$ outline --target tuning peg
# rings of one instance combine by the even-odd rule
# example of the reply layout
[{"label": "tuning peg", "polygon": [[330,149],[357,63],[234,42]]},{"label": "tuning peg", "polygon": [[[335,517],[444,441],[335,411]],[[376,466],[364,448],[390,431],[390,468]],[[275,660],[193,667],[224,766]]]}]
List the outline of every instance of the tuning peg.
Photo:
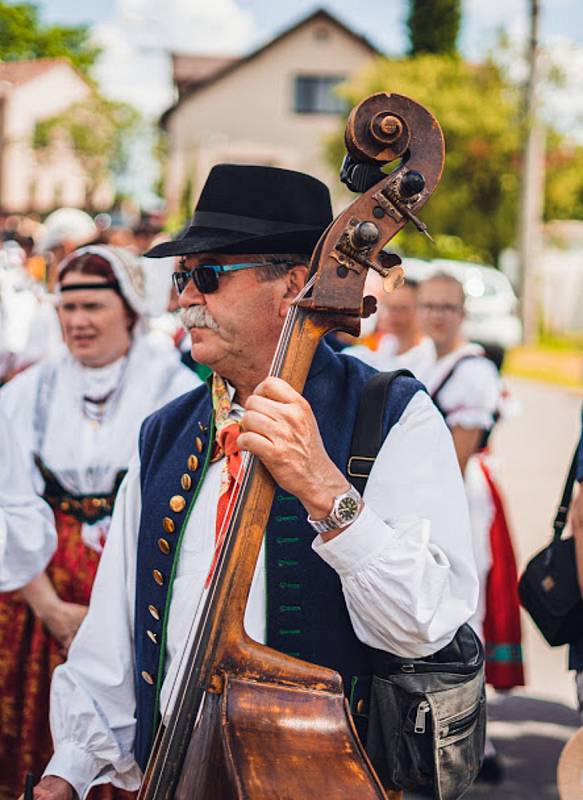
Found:
[{"label": "tuning peg", "polygon": [[377,301],[375,297],[371,295],[366,295],[363,299],[363,310],[361,316],[363,318],[367,318],[376,312],[377,308]]},{"label": "tuning peg", "polygon": [[381,251],[378,256],[380,264],[383,269],[389,269],[393,267],[401,265],[402,261],[399,255],[395,253],[391,253],[386,251]]},{"label": "tuning peg", "polygon": [[403,285],[405,278],[405,270],[400,266],[395,266],[389,270],[387,274],[383,278],[383,288],[386,293],[389,293]]},{"label": "tuning peg", "polygon": [[410,170],[403,175],[399,187],[399,192],[403,197],[410,198],[422,192],[425,187],[425,178],[421,173],[415,170]]}]

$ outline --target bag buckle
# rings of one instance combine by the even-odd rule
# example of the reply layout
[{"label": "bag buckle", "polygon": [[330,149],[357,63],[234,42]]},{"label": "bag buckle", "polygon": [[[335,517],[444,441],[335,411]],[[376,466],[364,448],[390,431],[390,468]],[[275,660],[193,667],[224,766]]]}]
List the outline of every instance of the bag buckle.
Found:
[{"label": "bag buckle", "polygon": [[[367,478],[370,474],[371,466],[374,462],[376,458],[361,456],[351,456],[348,461],[347,470],[349,476],[355,478]],[[357,471],[359,466],[366,471],[363,472]],[[363,464],[354,463],[357,462],[367,462]]]}]

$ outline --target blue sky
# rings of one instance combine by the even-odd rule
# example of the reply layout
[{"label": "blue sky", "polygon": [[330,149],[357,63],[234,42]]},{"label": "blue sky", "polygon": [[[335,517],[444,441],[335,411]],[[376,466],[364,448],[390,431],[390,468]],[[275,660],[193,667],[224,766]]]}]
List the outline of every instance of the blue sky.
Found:
[{"label": "blue sky", "polygon": [[[382,51],[395,55],[403,53],[407,46],[405,19],[408,9],[408,0],[331,0],[321,3],[308,0],[162,0],[38,0],[44,22],[73,24],[88,23],[104,52],[94,74],[107,96],[128,101],[154,119],[174,101],[169,51],[186,52],[240,54],[251,50],[320,6],[335,14],[356,32],[365,35]],[[583,0],[542,0],[541,34],[548,61],[560,67],[565,77],[564,87],[547,92],[544,98],[545,113],[566,132],[583,142]],[[494,47],[500,30],[506,30],[519,54],[527,39],[529,0],[462,0],[463,20],[460,41],[461,51],[469,60],[478,60]]]},{"label": "blue sky", "polygon": [[[147,112],[158,114],[173,100],[167,52],[171,50],[196,52],[241,53],[248,51],[319,6],[311,0],[143,0],[41,0],[39,4],[45,21],[74,24],[83,22],[92,25],[95,37],[106,50],[96,74],[106,92],[131,101]],[[460,42],[465,57],[477,60],[495,45],[498,30],[505,29],[518,45],[526,40],[528,0],[462,0],[463,20]],[[323,5],[356,31],[365,35],[380,49],[391,54],[403,53],[407,45],[405,19],[408,8],[408,0],[328,0]],[[568,70],[580,86],[583,74],[583,19],[583,0],[542,0],[542,38],[552,57]]]},{"label": "blue sky", "polygon": [[[408,5],[406,0],[328,0],[324,5],[370,38],[383,49],[393,50],[403,46],[405,41],[404,21]],[[520,17],[526,17],[528,4],[527,0],[467,0],[463,3],[464,21],[462,33],[462,47],[471,56],[471,51],[481,47],[485,39],[490,39],[497,26],[518,29]],[[251,15],[258,40],[268,36],[318,5],[310,0],[279,0],[237,0],[235,6]],[[71,23],[87,22],[91,24],[115,17],[121,4],[115,0],[45,0],[39,3],[46,20]],[[545,38],[565,37],[583,43],[583,3],[579,0],[542,0],[542,30]],[[163,3],[169,10],[175,5],[178,12],[180,3]],[[140,6],[138,2],[130,5]]]}]

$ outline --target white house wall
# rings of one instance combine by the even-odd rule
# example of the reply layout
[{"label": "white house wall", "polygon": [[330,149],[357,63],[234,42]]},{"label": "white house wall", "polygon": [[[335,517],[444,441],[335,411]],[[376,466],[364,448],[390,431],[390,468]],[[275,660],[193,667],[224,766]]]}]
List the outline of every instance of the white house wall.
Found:
[{"label": "white house wall", "polygon": [[[293,111],[294,76],[303,74],[322,76],[353,75],[371,56],[371,50],[331,23],[314,21],[291,34],[250,61],[239,65],[234,71],[185,99],[169,118],[170,153],[167,177],[167,197],[169,208],[175,210],[186,182],[191,177],[197,195],[211,166],[222,161],[244,163],[267,163],[282,167],[303,170],[328,181],[332,178],[323,156],[323,139],[338,128],[339,116],[330,114],[298,114]],[[324,28],[328,35],[324,41],[315,37]]]}]

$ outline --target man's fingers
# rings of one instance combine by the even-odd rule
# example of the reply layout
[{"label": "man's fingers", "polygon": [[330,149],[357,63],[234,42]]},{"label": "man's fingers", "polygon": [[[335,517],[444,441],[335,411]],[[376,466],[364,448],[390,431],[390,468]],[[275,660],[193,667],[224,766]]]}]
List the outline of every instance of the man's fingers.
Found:
[{"label": "man's fingers", "polygon": [[267,397],[254,394],[249,396],[246,402],[245,407],[246,412],[253,411],[260,413],[275,420],[279,419],[285,407],[280,401],[276,401]]},{"label": "man's fingers", "polygon": [[281,424],[272,418],[256,411],[249,410],[245,412],[242,421],[242,430],[245,432],[252,432],[257,433],[273,441],[281,434]]},{"label": "man's fingers", "polygon": [[254,394],[269,398],[280,402],[287,403],[293,402],[302,396],[297,392],[285,381],[274,376],[270,376],[260,383],[256,388]]},{"label": "man's fingers", "polygon": [[238,438],[238,445],[241,450],[250,452],[258,457],[262,461],[268,460],[273,455],[274,447],[273,443],[267,438],[258,433],[252,432],[242,432]]}]

